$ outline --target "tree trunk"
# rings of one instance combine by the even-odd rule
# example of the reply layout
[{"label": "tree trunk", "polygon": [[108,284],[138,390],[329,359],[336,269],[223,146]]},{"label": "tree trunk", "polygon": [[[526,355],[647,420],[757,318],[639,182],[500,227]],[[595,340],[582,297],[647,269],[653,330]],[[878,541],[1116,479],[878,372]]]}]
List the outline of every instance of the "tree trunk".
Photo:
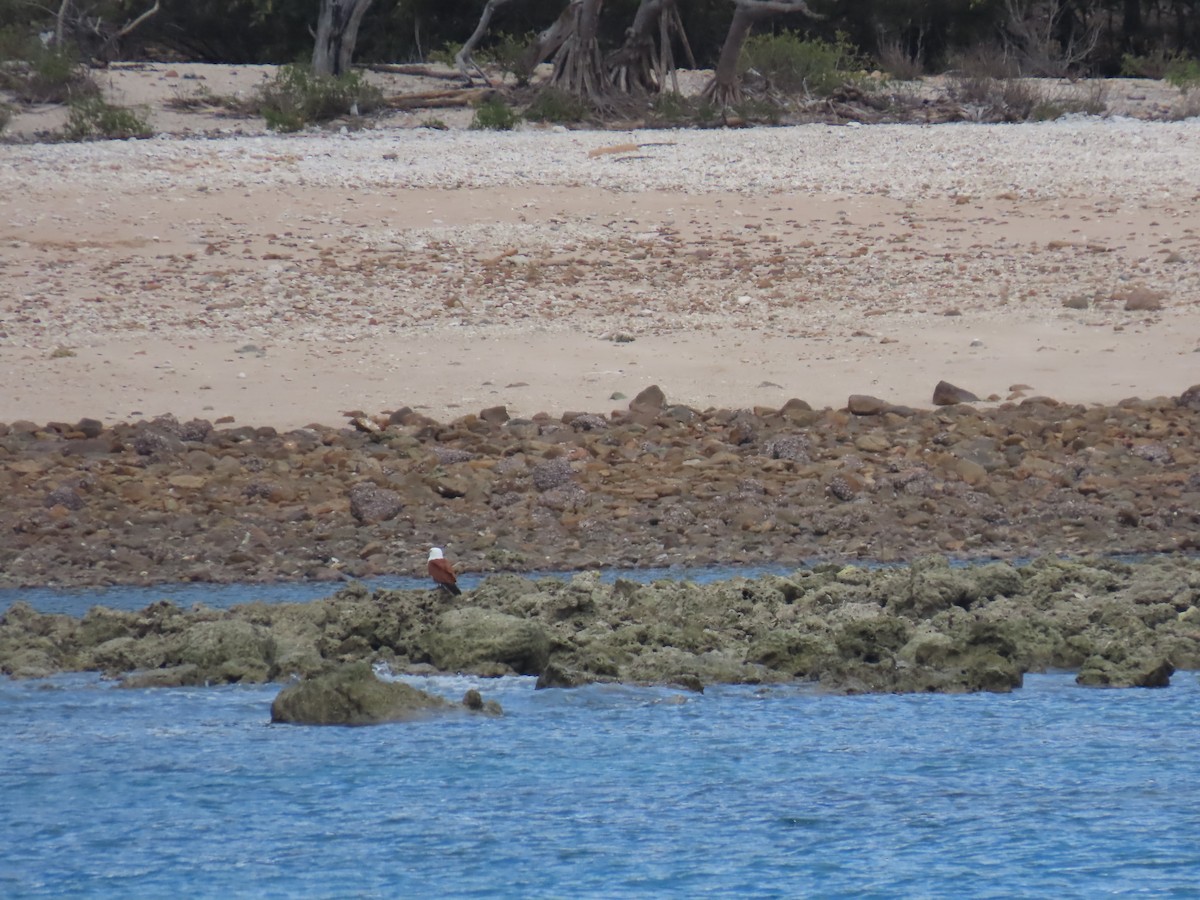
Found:
[{"label": "tree trunk", "polygon": [[478,71],[478,67],[474,62],[472,54],[486,33],[496,10],[508,4],[512,0],[487,0],[484,7],[477,25],[474,31],[455,56],[455,63],[456,67],[469,84],[472,80],[472,66]]},{"label": "tree trunk", "polygon": [[313,74],[337,76],[349,71],[360,23],[372,0],[321,0],[321,4],[312,61]]},{"label": "tree trunk", "polygon": [[539,33],[526,52],[523,62],[526,70],[532,72],[538,65],[556,55],[574,29],[575,11],[576,0],[569,0],[562,12],[553,24]]},{"label": "tree trunk", "polygon": [[803,0],[733,0],[736,8],[720,54],[713,78],[702,93],[721,109],[739,101],[742,97],[738,68],[741,51],[754,23],[759,20],[778,13],[802,12],[812,18],[822,18],[810,10]]},{"label": "tree trunk", "polygon": [[571,32],[555,55],[551,84],[593,103],[602,103],[609,93],[606,76],[598,42],[598,22],[603,0],[572,0],[573,24]]},{"label": "tree trunk", "polygon": [[654,93],[663,90],[667,76],[670,75],[674,89],[678,92],[672,41],[679,36],[693,68],[694,63],[678,11],[676,0],[641,0],[632,25],[626,30],[624,44],[607,58],[606,65],[610,83],[622,92],[643,91]]},{"label": "tree trunk", "polygon": [[712,80],[705,89],[704,95],[720,107],[726,107],[741,100],[740,80],[738,76],[738,63],[742,48],[749,34],[754,21],[758,16],[745,7],[739,5],[735,9],[734,15],[721,50]]}]

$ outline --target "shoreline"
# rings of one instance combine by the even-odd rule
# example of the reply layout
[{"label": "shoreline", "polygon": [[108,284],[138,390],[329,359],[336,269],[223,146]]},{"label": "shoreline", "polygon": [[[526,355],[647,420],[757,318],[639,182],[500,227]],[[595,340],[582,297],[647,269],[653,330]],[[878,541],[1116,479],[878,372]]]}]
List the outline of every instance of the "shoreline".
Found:
[{"label": "shoreline", "polygon": [[729,564],[798,564],[812,559],[903,561],[930,554],[998,558],[1187,552],[1199,550],[1200,385],[1174,398],[1130,401],[1115,407],[1069,405],[1038,397],[981,408],[965,402],[919,410],[856,394],[848,408],[815,410],[799,399],[777,408],[699,410],[671,401],[654,385],[608,416],[575,412],[522,419],[494,406],[444,424],[407,408],[386,416],[356,416],[346,427],[284,430],[165,417],[109,427],[96,420],[38,426],[26,422],[0,426],[0,474],[9,488],[0,526],[14,537],[0,552],[3,585],[363,579],[388,574],[421,573],[428,546],[444,546],[464,573]]}]

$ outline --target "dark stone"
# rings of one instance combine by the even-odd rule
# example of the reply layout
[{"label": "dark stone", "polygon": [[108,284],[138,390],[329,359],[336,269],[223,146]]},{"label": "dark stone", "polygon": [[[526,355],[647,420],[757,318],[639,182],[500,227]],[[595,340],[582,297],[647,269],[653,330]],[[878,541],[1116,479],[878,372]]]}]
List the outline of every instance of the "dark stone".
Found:
[{"label": "dark stone", "polygon": [[849,397],[847,405],[848,411],[855,415],[861,416],[880,415],[889,408],[889,404],[878,398],[868,395],[855,394]]},{"label": "dark stone", "polygon": [[98,420],[89,418],[82,418],[76,425],[76,430],[80,432],[84,437],[90,439],[98,437],[104,430],[103,423]]},{"label": "dark stone", "polygon": [[934,389],[932,401],[935,406],[946,406],[966,402],[974,402],[980,400],[975,394],[951,384],[943,380],[938,382]]},{"label": "dark stone", "polygon": [[1182,393],[1177,402],[1179,406],[1191,410],[1200,411],[1200,384],[1189,387]]},{"label": "dark stone", "polygon": [[56,506],[62,506],[70,510],[80,510],[86,505],[82,496],[73,488],[63,486],[48,492],[43,501],[43,505],[48,508]]},{"label": "dark stone", "polygon": [[405,504],[400,495],[393,490],[382,488],[370,482],[361,482],[352,486],[349,491],[350,511],[355,519],[365,524],[375,524],[393,519],[403,511]]},{"label": "dark stone", "polygon": [[509,421],[510,417],[506,408],[503,404],[481,410],[479,414],[479,419],[491,425],[499,426],[503,425]]},{"label": "dark stone", "polygon": [[652,413],[656,414],[662,410],[666,404],[666,398],[664,392],[655,384],[641,391],[630,403],[629,408],[631,412]]}]

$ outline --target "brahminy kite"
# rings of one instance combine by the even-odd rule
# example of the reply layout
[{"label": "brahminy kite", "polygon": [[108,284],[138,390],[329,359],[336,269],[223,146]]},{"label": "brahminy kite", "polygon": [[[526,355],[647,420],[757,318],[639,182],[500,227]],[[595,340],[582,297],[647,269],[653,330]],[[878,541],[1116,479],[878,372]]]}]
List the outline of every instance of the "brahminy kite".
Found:
[{"label": "brahminy kite", "polygon": [[430,576],[438,586],[453,595],[461,595],[461,590],[457,585],[456,575],[450,563],[445,559],[441,548],[433,547],[429,553],[427,569]]}]

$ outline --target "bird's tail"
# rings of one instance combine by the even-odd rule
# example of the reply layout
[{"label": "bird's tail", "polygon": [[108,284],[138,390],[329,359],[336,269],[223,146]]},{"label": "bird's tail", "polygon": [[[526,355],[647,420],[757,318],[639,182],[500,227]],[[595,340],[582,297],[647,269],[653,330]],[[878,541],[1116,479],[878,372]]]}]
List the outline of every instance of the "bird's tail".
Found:
[{"label": "bird's tail", "polygon": [[458,596],[462,594],[461,590],[457,585],[451,584],[449,585],[444,585],[444,586],[448,592],[455,596]]}]

